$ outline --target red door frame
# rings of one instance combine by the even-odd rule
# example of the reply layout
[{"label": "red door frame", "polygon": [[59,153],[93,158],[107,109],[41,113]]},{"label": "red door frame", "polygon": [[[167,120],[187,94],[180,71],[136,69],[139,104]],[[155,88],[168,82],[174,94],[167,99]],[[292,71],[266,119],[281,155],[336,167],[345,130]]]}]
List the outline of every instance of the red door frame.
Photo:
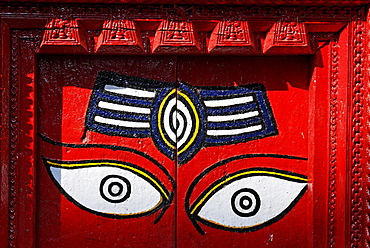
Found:
[{"label": "red door frame", "polygon": [[[366,247],[370,245],[370,236],[368,230],[370,225],[368,199],[369,195],[368,142],[369,129],[368,98],[368,75],[367,64],[369,22],[368,7],[364,5],[367,1],[352,1],[347,4],[340,1],[325,1],[326,7],[307,7],[311,1],[300,1],[301,7],[261,6],[248,6],[261,1],[241,1],[238,6],[202,6],[198,5],[168,6],[153,5],[149,9],[144,5],[116,6],[117,16],[121,14],[120,10],[133,10],[129,20],[134,20],[137,38],[129,44],[125,43],[114,44],[100,35],[103,22],[114,18],[109,6],[101,7],[97,5],[17,4],[2,3],[0,11],[1,27],[2,74],[1,79],[1,212],[6,214],[1,215],[1,247],[36,247],[35,239],[36,185],[35,163],[37,130],[35,106],[37,85],[37,54],[174,54],[187,55],[216,53],[227,54],[243,53],[247,55],[263,56],[267,54],[288,55],[310,55],[313,74],[311,84],[313,95],[309,97],[312,111],[310,115],[310,134],[315,138],[311,140],[309,158],[313,159],[321,178],[317,177],[316,188],[327,188],[327,195],[313,189],[314,199],[324,204],[314,204],[314,220],[313,247],[322,247],[323,243],[330,247]],[[215,26],[230,16],[237,16],[249,21],[242,31],[256,36],[253,41],[259,41],[259,46],[244,40],[244,44],[218,43],[212,38]],[[170,18],[183,18],[187,20],[194,24],[194,29],[188,28],[196,37],[188,44],[167,44],[160,39],[161,33],[155,31]],[[292,44],[274,43],[275,33],[279,26],[291,22],[296,20],[303,36]],[[80,32],[73,32],[71,41],[51,37],[49,32],[59,28],[54,25],[57,18],[65,19]],[[294,4],[294,1],[271,1],[263,4]],[[201,4],[212,4],[212,1],[202,1]],[[327,117],[329,123],[320,122]],[[131,3],[128,1],[117,1],[117,3]],[[323,53],[314,53],[321,48]],[[167,1],[172,4],[180,1]],[[158,4],[157,0],[149,4]]]}]

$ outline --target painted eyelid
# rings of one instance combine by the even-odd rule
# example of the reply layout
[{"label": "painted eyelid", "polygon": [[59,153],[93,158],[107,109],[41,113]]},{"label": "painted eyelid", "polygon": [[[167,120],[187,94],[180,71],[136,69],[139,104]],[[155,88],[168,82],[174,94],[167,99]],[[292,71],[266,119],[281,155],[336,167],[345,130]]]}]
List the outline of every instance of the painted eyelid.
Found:
[{"label": "painted eyelid", "polygon": [[170,196],[168,192],[153,178],[149,175],[147,173],[128,165],[112,162],[104,162],[106,161],[98,162],[94,162],[92,161],[88,163],[59,163],[49,159],[44,158],[47,164],[54,165],[52,166],[63,168],[73,168],[94,166],[105,165],[109,165],[121,168],[123,168],[136,172],[145,177],[149,179],[160,191],[167,200],[170,200]]},{"label": "painted eyelid", "polygon": [[[47,169],[48,173],[55,185],[66,198],[80,208],[96,215],[116,219],[136,218],[150,215],[160,211],[155,220],[154,224],[159,222],[169,207],[173,199],[173,192],[169,191],[159,178],[148,171],[134,164],[127,162],[108,160],[103,161],[99,160],[63,161],[49,159],[41,156]],[[80,187],[72,187],[77,183]],[[92,178],[88,175],[97,175]]]},{"label": "painted eyelid", "polygon": [[[206,233],[199,224],[200,223],[210,227],[227,231],[238,232],[252,232],[270,225],[278,221],[291,211],[307,190],[308,180],[306,176],[288,171],[284,171],[271,168],[260,168],[256,167],[237,171],[222,178],[215,181],[205,190],[198,196],[190,207],[188,202],[193,189],[189,189],[186,199],[185,205],[187,213],[194,226],[201,235]],[[271,190],[278,190],[275,192],[285,192],[279,197],[275,197],[269,198]],[[220,163],[210,167],[209,172],[225,163]],[[198,183],[201,178],[200,176],[193,181],[192,188]]]},{"label": "painted eyelid", "polygon": [[302,182],[308,182],[308,179],[304,176],[298,176],[290,175],[279,172],[270,171],[262,170],[252,170],[248,171],[245,171],[240,173],[234,174],[228,177],[223,180],[218,180],[214,183],[217,185],[213,185],[203,192],[207,192],[205,194],[203,193],[193,205],[190,212],[191,215],[195,213],[199,207],[200,206],[204,203],[212,196],[211,194],[216,192],[220,190],[218,188],[225,184],[230,184],[234,181],[237,181],[239,177],[240,178],[241,178],[246,175],[274,175],[276,176],[288,178],[301,181]]},{"label": "painted eyelid", "polygon": [[[141,151],[132,148],[121,146],[102,144],[83,144],[67,143],[59,142],[50,138],[45,135],[41,133],[39,133],[40,138],[44,141],[50,144],[59,146],[63,147],[76,148],[87,148],[108,149],[114,151],[122,151],[129,152],[144,158],[154,165],[158,167],[160,171],[164,173],[164,174],[168,179],[173,189],[175,188],[175,184],[174,180],[170,174],[162,164],[161,164],[156,160],[147,154]],[[42,155],[42,157],[45,162],[45,159]]]}]

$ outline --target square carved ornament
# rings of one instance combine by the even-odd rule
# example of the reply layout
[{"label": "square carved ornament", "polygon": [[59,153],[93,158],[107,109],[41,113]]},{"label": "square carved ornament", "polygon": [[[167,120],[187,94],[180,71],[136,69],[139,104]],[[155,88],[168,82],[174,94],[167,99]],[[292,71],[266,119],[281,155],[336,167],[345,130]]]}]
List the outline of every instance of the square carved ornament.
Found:
[{"label": "square carved ornament", "polygon": [[368,8],[363,1],[321,1],[320,6],[309,6],[311,1],[303,1],[292,7],[292,1],[272,1],[240,1],[234,5],[214,5],[204,2],[160,5],[156,2],[138,4],[64,3],[0,3],[1,39],[1,181],[1,247],[331,247],[370,247],[369,227],[368,80],[368,43],[369,23]]}]

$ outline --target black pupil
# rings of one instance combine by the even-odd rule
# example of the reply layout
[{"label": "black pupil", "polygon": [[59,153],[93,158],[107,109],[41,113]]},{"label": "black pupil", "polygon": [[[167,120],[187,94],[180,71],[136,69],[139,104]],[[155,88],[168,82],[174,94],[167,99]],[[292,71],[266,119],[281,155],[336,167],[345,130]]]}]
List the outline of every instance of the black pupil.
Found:
[{"label": "black pupil", "polygon": [[243,209],[248,210],[252,205],[252,201],[249,197],[245,196],[244,196],[240,198],[240,207]]},{"label": "black pupil", "polygon": [[[120,196],[118,195],[122,194],[123,190],[123,185],[117,182],[111,182],[113,183],[109,184],[108,189],[108,193],[113,196]],[[114,187],[116,190],[118,187],[118,191],[113,191]]]}]

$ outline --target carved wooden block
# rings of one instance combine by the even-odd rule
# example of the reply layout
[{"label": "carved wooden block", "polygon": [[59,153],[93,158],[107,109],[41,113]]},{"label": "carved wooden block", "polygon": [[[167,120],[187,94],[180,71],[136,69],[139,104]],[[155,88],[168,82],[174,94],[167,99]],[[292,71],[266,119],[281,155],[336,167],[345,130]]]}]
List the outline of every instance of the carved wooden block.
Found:
[{"label": "carved wooden block", "polygon": [[275,23],[266,36],[265,42],[263,48],[263,53],[270,54],[310,54],[312,53],[310,45],[309,40],[304,23],[296,21],[280,21]]},{"label": "carved wooden block", "polygon": [[256,52],[254,45],[253,40],[250,33],[247,21],[221,21],[216,27],[213,31],[210,38],[208,46],[208,52],[213,53],[252,53]]},{"label": "carved wooden block", "polygon": [[177,52],[190,53],[200,53],[200,46],[198,40],[197,33],[193,26],[192,22],[172,21],[164,20],[160,25],[156,32],[153,42],[152,47],[152,53],[173,53]]},{"label": "carved wooden block", "polygon": [[110,20],[103,23],[103,29],[101,33],[97,39],[95,50],[97,52],[105,52],[118,53],[127,52],[138,53],[143,52],[143,46],[141,38],[140,31],[132,20]]},{"label": "carved wooden block", "polygon": [[76,19],[59,19],[57,18],[52,20],[46,25],[43,37],[39,52],[46,53],[51,53],[68,52],[72,53],[81,52],[86,52],[87,48],[84,33],[84,29],[81,27],[79,27]]}]

